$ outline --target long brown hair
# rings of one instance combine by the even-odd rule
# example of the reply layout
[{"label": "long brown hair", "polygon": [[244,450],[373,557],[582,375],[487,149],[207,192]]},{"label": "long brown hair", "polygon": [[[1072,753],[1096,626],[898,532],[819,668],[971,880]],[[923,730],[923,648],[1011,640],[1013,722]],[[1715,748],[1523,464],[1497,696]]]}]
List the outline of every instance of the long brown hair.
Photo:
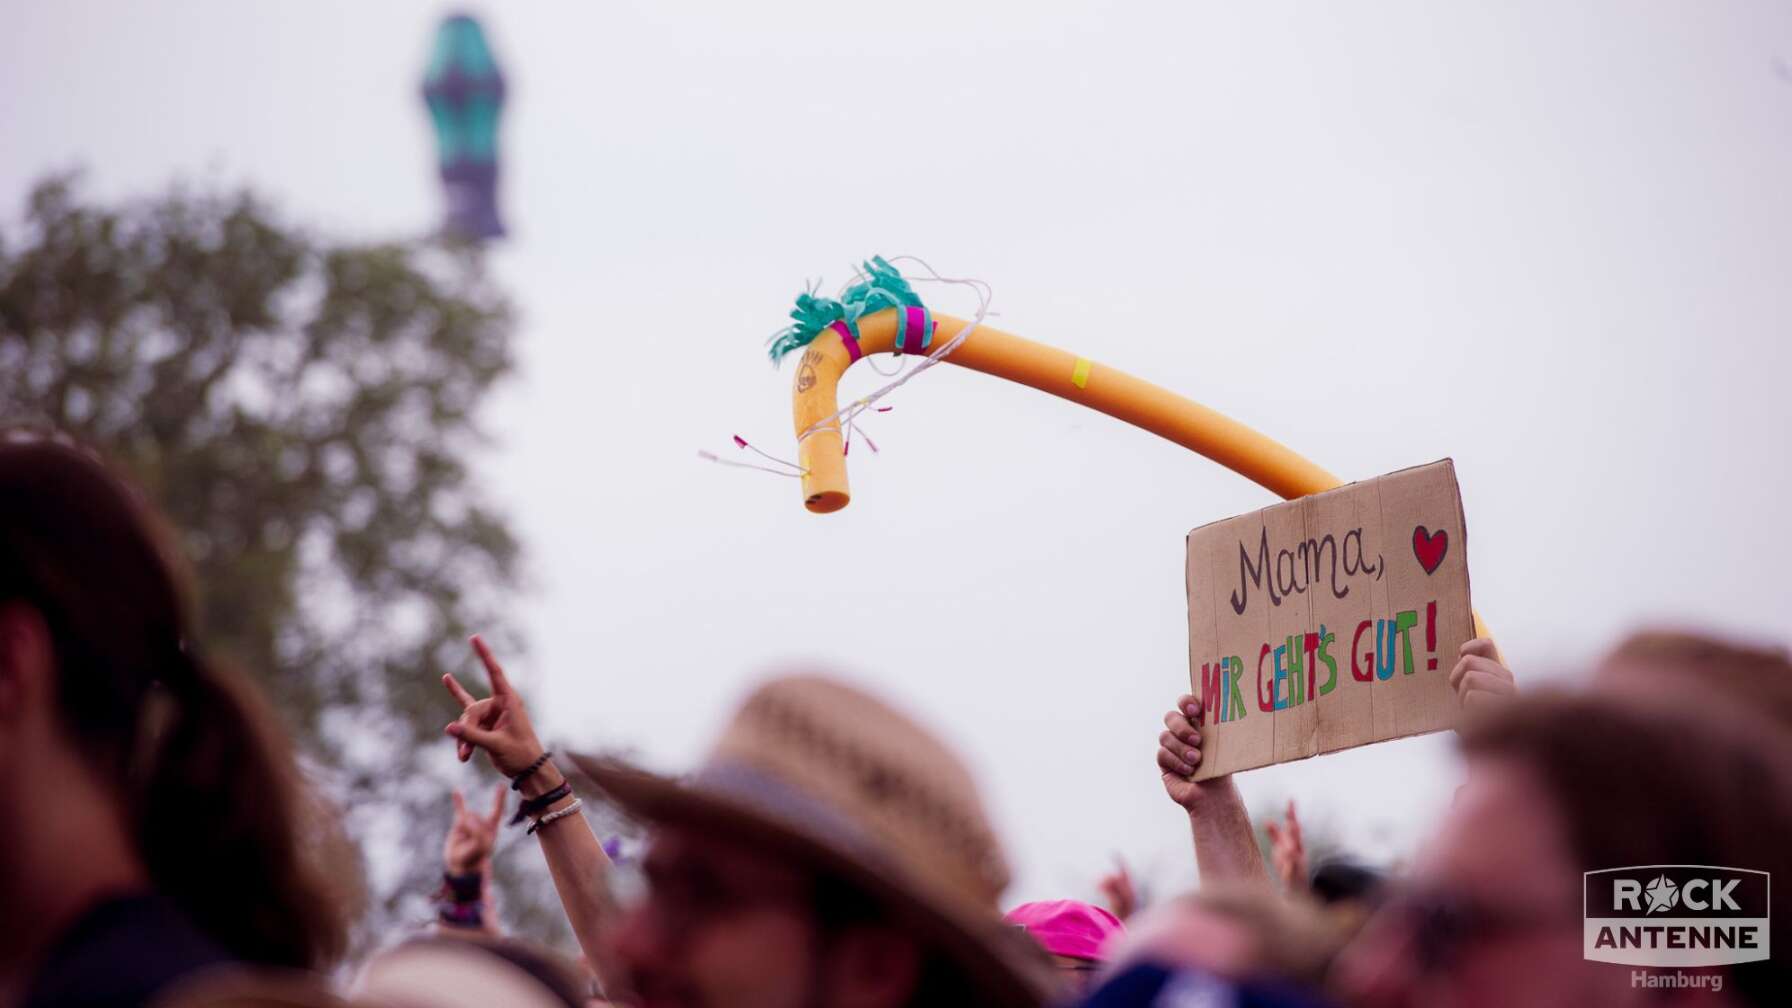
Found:
[{"label": "long brown hair", "polygon": [[0,602],[22,602],[38,612],[48,628],[56,662],[56,704],[62,728],[93,771],[116,790],[153,886],[220,946],[244,961],[304,968],[324,967],[345,951],[352,881],[345,888],[339,865],[328,871],[320,860],[349,850],[335,818],[325,814],[299,771],[286,738],[258,692],[242,676],[206,658],[193,636],[192,592],[166,529],[135,489],[81,447],[35,435],[0,430]]}]

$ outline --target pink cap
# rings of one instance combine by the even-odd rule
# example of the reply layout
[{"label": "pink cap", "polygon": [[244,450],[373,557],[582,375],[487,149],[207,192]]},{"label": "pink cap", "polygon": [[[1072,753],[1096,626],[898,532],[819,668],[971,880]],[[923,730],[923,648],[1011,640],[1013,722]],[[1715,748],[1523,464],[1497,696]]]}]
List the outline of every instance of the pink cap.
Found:
[{"label": "pink cap", "polygon": [[1108,941],[1124,931],[1121,921],[1105,909],[1083,902],[1071,900],[1054,900],[1025,903],[1007,911],[1005,922],[1022,926],[1049,952],[1056,955],[1098,961],[1105,961],[1103,950]]}]

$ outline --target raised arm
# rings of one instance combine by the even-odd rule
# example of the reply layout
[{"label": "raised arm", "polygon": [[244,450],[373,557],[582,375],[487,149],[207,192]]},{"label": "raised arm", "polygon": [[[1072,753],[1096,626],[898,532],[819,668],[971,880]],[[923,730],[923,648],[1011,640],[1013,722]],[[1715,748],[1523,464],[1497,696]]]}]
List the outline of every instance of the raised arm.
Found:
[{"label": "raised arm", "polygon": [[1259,851],[1248,812],[1230,773],[1197,782],[1190,778],[1201,760],[1201,700],[1193,695],[1184,695],[1164,718],[1165,729],[1159,736],[1157,762],[1166,793],[1187,815],[1193,841],[1197,865],[1203,885],[1223,880],[1242,880],[1267,884],[1270,879]]},{"label": "raised arm", "polygon": [[444,881],[439,896],[437,933],[450,936],[475,935],[499,935],[490,880],[492,857],[507,795],[507,785],[500,784],[495,787],[492,809],[485,815],[468,806],[459,788],[452,792],[454,816],[443,844]]},{"label": "raised arm", "polygon": [[[523,701],[482,639],[476,636],[470,642],[489,675],[491,697],[478,700],[449,674],[443,677],[444,684],[463,708],[462,717],[446,726],[445,732],[459,741],[458,756],[464,763],[476,748],[484,750],[495,769],[515,782],[525,802],[536,801],[558,789],[566,781],[535,735]],[[617,990],[619,975],[608,952],[608,932],[618,917],[607,880],[611,863],[583,816],[571,813],[554,819],[535,830],[567,918],[592,969],[607,990]],[[577,796],[569,794],[533,811],[538,820],[571,807]]]}]

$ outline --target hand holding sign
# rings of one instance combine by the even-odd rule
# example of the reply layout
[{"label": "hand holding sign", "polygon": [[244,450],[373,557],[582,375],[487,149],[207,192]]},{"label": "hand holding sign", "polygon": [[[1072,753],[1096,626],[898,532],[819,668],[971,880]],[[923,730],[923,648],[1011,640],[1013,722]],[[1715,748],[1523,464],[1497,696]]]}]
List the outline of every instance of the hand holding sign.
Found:
[{"label": "hand holding sign", "polygon": [[1165,789],[1172,801],[1186,809],[1191,809],[1199,797],[1201,786],[1191,779],[1202,759],[1200,751],[1201,735],[1195,724],[1199,722],[1202,713],[1201,700],[1193,695],[1184,695],[1177,701],[1177,708],[1166,713],[1163,720],[1166,729],[1160,734],[1157,761]]},{"label": "hand holding sign", "polygon": [[1451,672],[1449,680],[1465,710],[1494,706],[1517,695],[1515,681],[1511,671],[1500,662],[1493,641],[1486,638],[1477,638],[1464,643],[1460,650],[1461,657]]}]

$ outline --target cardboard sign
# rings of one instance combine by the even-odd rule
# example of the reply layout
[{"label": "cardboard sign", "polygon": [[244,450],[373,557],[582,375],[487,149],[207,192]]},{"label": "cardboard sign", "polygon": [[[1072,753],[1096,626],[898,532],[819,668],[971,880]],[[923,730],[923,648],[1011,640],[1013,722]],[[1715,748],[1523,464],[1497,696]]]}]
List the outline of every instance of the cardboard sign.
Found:
[{"label": "cardboard sign", "polygon": [[1462,644],[1473,636],[1464,520],[1453,463],[1445,459],[1197,528],[1186,537],[1192,692],[1203,701],[1198,779],[1451,727],[1459,706],[1447,680]]}]

